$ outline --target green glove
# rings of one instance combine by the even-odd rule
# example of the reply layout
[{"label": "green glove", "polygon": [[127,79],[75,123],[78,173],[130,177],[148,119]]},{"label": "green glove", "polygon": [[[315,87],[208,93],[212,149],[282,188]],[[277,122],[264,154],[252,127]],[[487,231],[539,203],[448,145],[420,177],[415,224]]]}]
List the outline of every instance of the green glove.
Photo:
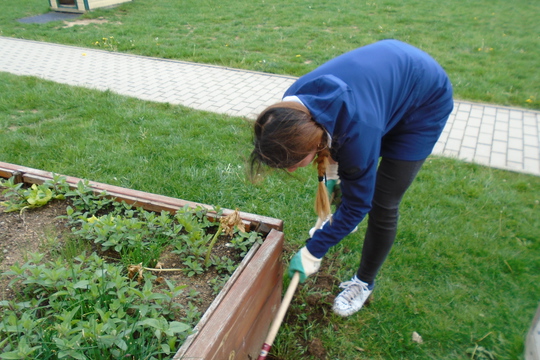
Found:
[{"label": "green glove", "polygon": [[328,179],[325,184],[327,189],[328,194],[331,195],[333,193],[335,185],[337,184],[338,180]]},{"label": "green glove", "polygon": [[315,273],[319,270],[321,263],[321,259],[317,258],[310,253],[308,249],[304,246],[294,255],[290,262],[288,270],[288,275],[292,278],[295,272],[300,272],[300,282],[303,283],[307,278],[309,276]]},{"label": "green glove", "polygon": [[336,209],[340,205],[341,201],[340,179],[338,173],[338,163],[329,164],[326,170],[326,186],[329,198],[332,205],[336,205]]}]

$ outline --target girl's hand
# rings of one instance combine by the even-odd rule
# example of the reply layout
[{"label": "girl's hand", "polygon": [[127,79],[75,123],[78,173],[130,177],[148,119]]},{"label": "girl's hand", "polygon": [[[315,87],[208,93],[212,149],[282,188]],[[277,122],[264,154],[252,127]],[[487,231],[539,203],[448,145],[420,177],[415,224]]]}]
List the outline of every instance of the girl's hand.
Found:
[{"label": "girl's hand", "polygon": [[317,258],[311,254],[305,246],[294,255],[290,262],[288,271],[289,277],[293,276],[295,272],[300,272],[300,282],[303,283],[307,278],[309,276],[315,273],[319,270],[321,263],[321,259]]}]

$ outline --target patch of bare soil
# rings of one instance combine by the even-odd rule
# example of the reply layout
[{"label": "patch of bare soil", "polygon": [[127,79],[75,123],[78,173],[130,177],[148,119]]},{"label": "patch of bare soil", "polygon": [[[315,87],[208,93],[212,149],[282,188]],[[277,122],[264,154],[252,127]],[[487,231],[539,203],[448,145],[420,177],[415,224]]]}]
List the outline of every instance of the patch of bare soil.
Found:
[{"label": "patch of bare soil", "polygon": [[106,19],[100,18],[97,19],[79,19],[71,21],[64,21],[64,25],[63,28],[69,28],[75,26],[84,26],[92,24],[102,24],[110,22]]},{"label": "patch of bare soil", "polygon": [[[67,225],[67,220],[57,218],[66,214],[67,201],[55,200],[42,207],[26,210],[22,213],[16,212],[5,213],[0,206],[0,273],[7,271],[14,263],[24,264],[27,260],[27,253],[38,252],[47,254],[45,259],[51,259],[51,251],[62,247],[65,241],[69,239],[71,232]],[[167,289],[165,278],[177,285],[187,285],[183,292],[186,297],[179,297],[174,300],[186,308],[190,301],[196,305],[198,313],[204,314],[217,295],[209,281],[220,276],[212,266],[205,274],[188,277],[181,271],[171,272],[153,272],[158,278],[153,288],[158,292],[160,288]],[[0,276],[0,300],[14,300],[18,287],[11,288],[8,285],[11,280],[10,276]],[[233,250],[226,245],[229,238],[221,236],[211,252],[218,257],[225,256],[234,257]],[[170,252],[165,252],[159,260],[164,268],[182,268],[179,256]],[[113,260],[116,255],[108,253],[102,254]],[[185,314],[180,312],[176,320],[180,321]],[[0,194],[0,202],[6,200]]]},{"label": "patch of bare soil", "polygon": [[[66,205],[58,201],[53,201],[47,206],[34,210],[25,211],[21,213],[17,212],[4,213],[0,206],[0,247],[1,255],[0,272],[8,271],[10,267],[16,263],[22,264],[26,262],[26,254],[33,252],[42,252],[47,245],[60,246],[64,240],[63,234],[69,230],[66,226],[65,220],[58,219],[58,216],[65,215]],[[8,287],[9,279],[3,275],[0,279],[0,295],[2,300],[12,299],[14,295],[14,290]],[[5,200],[1,195],[0,202]]]}]

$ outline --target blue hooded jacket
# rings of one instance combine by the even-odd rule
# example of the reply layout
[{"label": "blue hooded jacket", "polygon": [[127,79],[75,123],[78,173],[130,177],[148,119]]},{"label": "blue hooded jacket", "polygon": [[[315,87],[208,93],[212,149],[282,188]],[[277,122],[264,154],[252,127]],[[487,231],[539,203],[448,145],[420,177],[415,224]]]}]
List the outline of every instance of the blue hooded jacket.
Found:
[{"label": "blue hooded jacket", "polygon": [[429,155],[438,139],[453,108],[452,89],[449,79],[440,65],[426,53],[408,44],[395,40],[385,40],[353,50],[333,59],[300,78],[285,92],[284,99],[293,96],[308,108],[316,122],[323,126],[331,137],[331,157],[339,163],[338,174],[341,180],[342,204],[333,216],[333,221],[314,233],[307,245],[309,252],[320,259],[329,249],[352,231],[370,211],[374,190],[379,156],[408,161],[423,160]]}]

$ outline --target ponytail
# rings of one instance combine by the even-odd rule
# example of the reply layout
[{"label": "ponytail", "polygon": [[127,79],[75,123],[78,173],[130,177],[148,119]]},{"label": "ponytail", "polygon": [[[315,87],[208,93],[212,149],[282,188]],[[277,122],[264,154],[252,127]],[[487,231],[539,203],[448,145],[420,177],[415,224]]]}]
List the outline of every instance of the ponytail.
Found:
[{"label": "ponytail", "polygon": [[330,154],[327,148],[323,148],[325,149],[319,151],[314,163],[316,165],[318,174],[318,185],[315,202],[315,211],[318,217],[323,221],[329,217],[331,213],[330,202],[328,193],[327,188],[325,183],[326,179],[326,170],[328,166],[329,162],[328,158]]}]

